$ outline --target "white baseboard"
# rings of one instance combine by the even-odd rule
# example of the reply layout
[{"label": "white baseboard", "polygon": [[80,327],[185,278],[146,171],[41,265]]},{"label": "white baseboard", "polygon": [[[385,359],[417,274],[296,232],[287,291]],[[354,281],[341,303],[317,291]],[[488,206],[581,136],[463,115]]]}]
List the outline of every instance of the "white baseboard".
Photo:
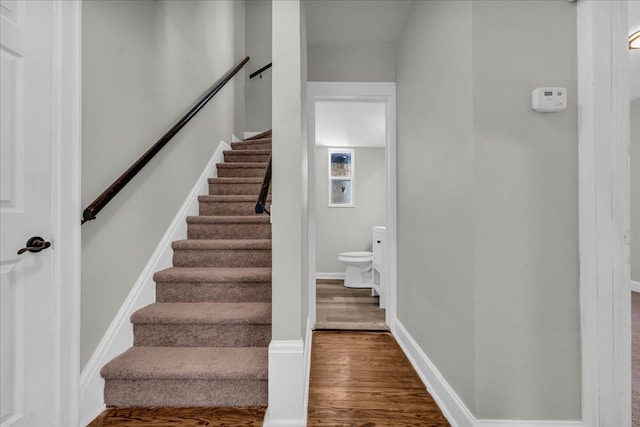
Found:
[{"label": "white baseboard", "polygon": [[242,140],[240,139],[233,134],[231,138],[231,142],[239,142]]},{"label": "white baseboard", "polygon": [[308,316],[306,327],[306,334],[304,344],[304,357],[303,357],[305,365],[305,382],[303,388],[303,422],[302,426],[306,426],[307,422],[308,407],[309,399],[309,389],[311,360],[312,338],[313,340],[311,319]]},{"label": "white baseboard", "polygon": [[87,425],[106,408],[103,397],[104,381],[100,375],[100,369],[108,362],[131,346],[133,342],[133,330],[129,317],[137,310],[155,301],[155,283],[152,278],[154,273],[165,268],[171,267],[173,251],[170,244],[175,240],[185,239],[187,235],[186,216],[198,214],[198,203],[197,196],[201,194],[208,194],[208,178],[217,175],[216,163],[221,162],[223,158],[223,151],[231,148],[226,142],[221,141],[201,175],[173,220],[141,274],[82,372],[80,379],[80,418],[83,425]]},{"label": "white baseboard", "polygon": [[304,391],[305,379],[304,344],[301,338],[297,340],[273,340],[269,347],[269,403],[263,426],[268,427],[300,427],[306,425],[304,409]]},{"label": "white baseboard", "polygon": [[638,281],[631,280],[630,283],[630,287],[631,291],[640,293],[640,282]]},{"label": "white baseboard", "polygon": [[556,421],[552,420],[548,421],[522,420],[487,420],[483,419],[476,421],[476,427],[584,427],[583,421]]},{"label": "white baseboard", "polygon": [[395,338],[432,396],[449,422],[454,427],[474,427],[476,421],[471,413],[456,393],[449,385],[445,379],[412,337],[399,320],[395,319],[395,325],[396,334]]},{"label": "white baseboard", "polygon": [[579,421],[540,420],[502,420],[476,419],[439,371],[422,350],[400,321],[395,319],[395,338],[432,396],[440,408],[452,427],[583,427],[583,423]]},{"label": "white baseboard", "polygon": [[340,273],[332,272],[317,272],[316,275],[316,279],[335,279],[344,280],[345,278],[345,274],[344,272]]}]

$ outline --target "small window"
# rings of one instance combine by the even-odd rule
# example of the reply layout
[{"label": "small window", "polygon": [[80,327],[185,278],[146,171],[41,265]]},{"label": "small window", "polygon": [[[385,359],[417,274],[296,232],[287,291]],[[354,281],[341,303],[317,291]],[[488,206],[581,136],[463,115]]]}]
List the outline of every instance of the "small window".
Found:
[{"label": "small window", "polygon": [[354,151],[351,149],[328,149],[329,167],[329,207],[355,207],[354,196],[354,191],[355,187],[354,180]]}]

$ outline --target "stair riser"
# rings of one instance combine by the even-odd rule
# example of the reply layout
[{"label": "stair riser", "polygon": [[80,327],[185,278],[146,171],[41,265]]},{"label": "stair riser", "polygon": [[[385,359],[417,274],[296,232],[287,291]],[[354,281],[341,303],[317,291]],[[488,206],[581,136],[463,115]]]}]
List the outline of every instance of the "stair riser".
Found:
[{"label": "stair riser", "polygon": [[262,249],[227,249],[223,250],[209,249],[202,250],[184,249],[174,250],[173,261],[174,266],[179,267],[266,267],[271,266],[271,249],[266,250]]},{"label": "stair riser", "polygon": [[264,167],[254,168],[245,168],[218,168],[217,173],[218,177],[224,178],[225,177],[263,177],[265,172]]},{"label": "stair riser", "polygon": [[[199,211],[200,215],[210,215],[214,216],[229,215],[255,215],[255,208],[256,202],[202,202],[199,203]],[[270,205],[270,201],[266,204]]]},{"label": "stair riser", "polygon": [[[224,161],[227,163],[241,162],[254,163],[265,163],[269,161],[270,154],[251,154],[229,153],[224,153]],[[241,153],[246,153],[250,152],[250,150],[240,150]]]},{"label": "stair riser", "polygon": [[272,142],[263,142],[261,143],[230,143],[233,150],[272,150]]},{"label": "stair riser", "polygon": [[237,407],[266,406],[268,402],[268,384],[266,380],[203,380],[197,379],[137,380],[110,379],[105,381],[104,401],[107,407]]},{"label": "stair riser", "polygon": [[214,183],[209,185],[209,195],[254,195],[257,197],[260,191],[261,187],[261,183],[251,184],[230,184]]},{"label": "stair riser", "polygon": [[134,346],[163,347],[268,347],[271,340],[271,324],[238,324],[154,324],[134,324]]},{"label": "stair riser", "polygon": [[271,302],[271,282],[241,283],[207,283],[171,282],[169,283],[156,283],[156,302]]},{"label": "stair riser", "polygon": [[207,224],[195,223],[197,224],[188,224],[188,239],[271,239],[271,226],[267,223],[263,224],[243,223],[229,223]]}]

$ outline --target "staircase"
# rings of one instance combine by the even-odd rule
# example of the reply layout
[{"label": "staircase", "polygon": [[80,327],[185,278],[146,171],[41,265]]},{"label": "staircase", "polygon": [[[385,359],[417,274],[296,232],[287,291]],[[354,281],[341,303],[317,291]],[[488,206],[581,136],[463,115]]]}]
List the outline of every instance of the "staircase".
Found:
[{"label": "staircase", "polygon": [[199,196],[199,215],[187,218],[188,230],[187,239],[173,242],[173,267],[155,273],[156,301],[131,315],[134,334],[133,346],[103,367],[100,373],[105,380],[104,400],[107,407],[242,407],[267,405],[267,370],[268,346],[271,340],[271,229],[268,215],[255,215],[254,208],[271,149],[270,131],[248,140],[232,143],[232,150],[224,152],[225,162],[217,165],[218,177],[209,179],[209,195]]}]

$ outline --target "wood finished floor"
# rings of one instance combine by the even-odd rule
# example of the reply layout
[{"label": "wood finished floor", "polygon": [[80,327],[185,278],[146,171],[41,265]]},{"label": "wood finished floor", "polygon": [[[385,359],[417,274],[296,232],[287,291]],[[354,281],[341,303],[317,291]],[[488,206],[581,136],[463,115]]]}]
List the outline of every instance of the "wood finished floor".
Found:
[{"label": "wood finished floor", "polygon": [[366,288],[362,289],[348,288],[343,285],[343,280],[318,279],[316,283],[316,322],[315,329],[352,330],[389,330],[385,324],[385,310],[379,307],[379,298],[371,296],[371,289]]},{"label": "wood finished floor", "polygon": [[392,336],[388,333],[333,331],[321,331],[313,333],[308,420],[308,427],[349,427],[400,426],[451,427],[447,421],[406,357]]},{"label": "wood finished floor", "polygon": [[[384,426],[407,427],[413,426],[430,427],[451,427],[448,423],[398,345],[389,333],[341,331],[319,331],[313,333],[309,399],[308,427],[373,427]],[[215,427],[230,426],[262,426],[266,408],[155,408],[113,409],[104,412],[91,423],[88,427],[146,427],[205,426]]]},{"label": "wood finished floor", "polygon": [[170,427],[179,426],[183,427],[200,426],[220,427],[225,426],[238,426],[255,427],[262,426],[266,408],[140,408],[120,409],[112,408],[105,411],[87,426],[90,427],[113,427],[117,426],[126,427]]}]

